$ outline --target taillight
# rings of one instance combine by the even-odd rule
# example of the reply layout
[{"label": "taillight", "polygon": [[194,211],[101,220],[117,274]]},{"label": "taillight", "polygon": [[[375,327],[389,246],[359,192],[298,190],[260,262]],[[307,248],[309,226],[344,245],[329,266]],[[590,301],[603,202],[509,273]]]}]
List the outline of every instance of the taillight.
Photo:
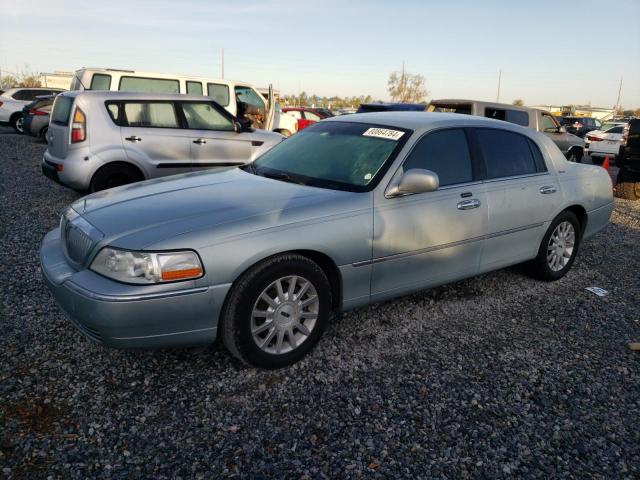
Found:
[{"label": "taillight", "polygon": [[0,101],[0,107],[2,107],[3,103],[4,102]]},{"label": "taillight", "polygon": [[28,113],[32,115],[38,115],[42,116],[43,115],[47,115],[48,113],[44,111],[36,109],[30,109]]},{"label": "taillight", "polygon": [[596,142],[601,141],[604,139],[594,136],[587,135],[588,140],[592,141],[590,142]]},{"label": "taillight", "polygon": [[86,117],[80,108],[76,108],[73,118],[71,136],[71,143],[78,143],[84,141],[86,138]]}]

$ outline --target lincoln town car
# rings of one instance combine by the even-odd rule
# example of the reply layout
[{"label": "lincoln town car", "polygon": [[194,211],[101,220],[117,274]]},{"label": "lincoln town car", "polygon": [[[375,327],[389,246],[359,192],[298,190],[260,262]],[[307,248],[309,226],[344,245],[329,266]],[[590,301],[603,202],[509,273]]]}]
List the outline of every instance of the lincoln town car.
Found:
[{"label": "lincoln town car", "polygon": [[62,213],[59,226],[44,236],[40,254],[43,276],[51,292],[74,326],[89,339],[109,347],[165,347],[213,343],[217,339],[242,362],[261,368],[279,368],[300,360],[319,340],[333,314],[520,263],[533,277],[545,281],[558,280],[570,271],[582,243],[607,225],[613,207],[611,181],[606,171],[598,166],[569,163],[551,139],[530,129],[493,119],[444,113],[408,112],[384,112],[335,117],[318,122],[272,148],[249,165],[165,177],[109,189],[79,199]]}]

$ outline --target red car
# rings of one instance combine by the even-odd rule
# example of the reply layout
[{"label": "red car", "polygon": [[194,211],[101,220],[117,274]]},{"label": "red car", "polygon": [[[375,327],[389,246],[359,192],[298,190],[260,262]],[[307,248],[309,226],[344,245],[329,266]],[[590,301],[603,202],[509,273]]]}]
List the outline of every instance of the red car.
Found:
[{"label": "red car", "polygon": [[307,107],[284,107],[281,111],[297,117],[297,130],[299,131],[310,125],[330,116],[326,109],[319,109]]}]

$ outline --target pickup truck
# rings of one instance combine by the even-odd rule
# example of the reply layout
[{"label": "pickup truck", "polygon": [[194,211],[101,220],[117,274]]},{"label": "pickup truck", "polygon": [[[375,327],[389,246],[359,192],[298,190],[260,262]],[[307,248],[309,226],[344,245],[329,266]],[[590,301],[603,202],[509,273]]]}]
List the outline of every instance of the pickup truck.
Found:
[{"label": "pickup truck", "polygon": [[441,100],[433,100],[425,110],[429,112],[439,112],[458,113],[502,120],[531,128],[548,136],[559,148],[568,160],[574,162],[581,162],[584,152],[585,143],[583,139],[566,131],[565,127],[561,126],[554,116],[547,111],[541,109],[516,106],[508,104],[456,99],[443,99]]},{"label": "pickup truck", "polygon": [[624,128],[622,143],[617,161],[620,167],[616,183],[616,196],[630,200],[640,200],[640,119],[632,119]]}]

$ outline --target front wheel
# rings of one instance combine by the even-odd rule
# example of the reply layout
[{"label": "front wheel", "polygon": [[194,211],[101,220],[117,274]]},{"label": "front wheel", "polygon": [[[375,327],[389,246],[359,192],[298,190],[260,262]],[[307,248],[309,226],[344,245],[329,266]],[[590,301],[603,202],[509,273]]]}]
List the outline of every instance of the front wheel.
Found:
[{"label": "front wheel", "polygon": [[570,269],[575,259],[580,242],[580,224],[575,214],[570,211],[564,211],[555,218],[552,222],[543,238],[536,258],[529,263],[529,273],[534,277],[546,281],[554,281],[563,277]]},{"label": "front wheel", "polygon": [[235,284],[226,303],[221,320],[222,340],[226,348],[235,356],[245,363],[257,367],[269,369],[279,368],[295,363],[305,356],[318,341],[330,318],[332,301],[331,288],[326,275],[318,265],[306,257],[295,254],[284,254],[267,259],[243,275]]}]

